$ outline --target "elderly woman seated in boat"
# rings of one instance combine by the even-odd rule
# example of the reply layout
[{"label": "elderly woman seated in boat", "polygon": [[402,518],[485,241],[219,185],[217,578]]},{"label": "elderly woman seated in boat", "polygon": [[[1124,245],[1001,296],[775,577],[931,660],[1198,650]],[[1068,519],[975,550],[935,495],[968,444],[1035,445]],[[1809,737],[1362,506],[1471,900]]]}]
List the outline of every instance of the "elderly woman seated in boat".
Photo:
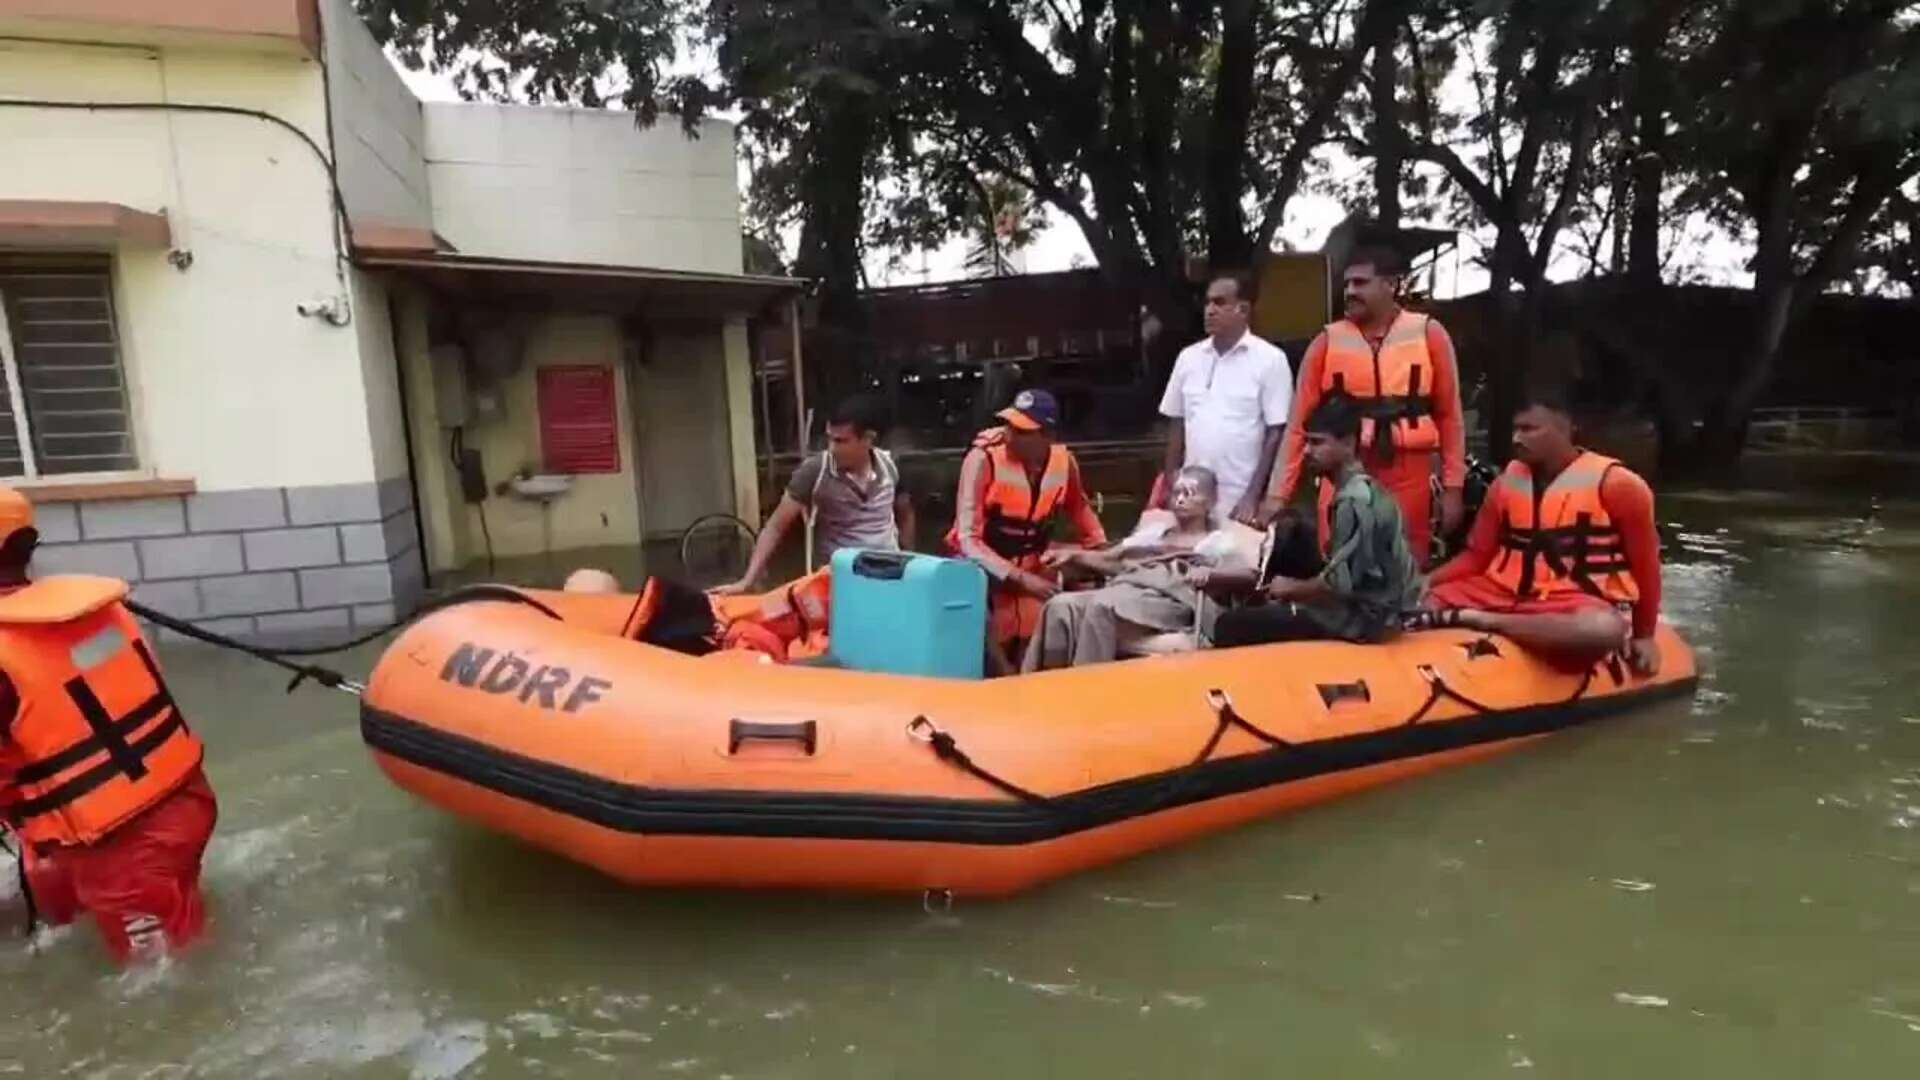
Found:
[{"label": "elderly woman seated in boat", "polygon": [[1251,571],[1256,564],[1260,532],[1231,522],[1217,528],[1212,524],[1217,495],[1217,477],[1205,467],[1187,467],[1176,474],[1165,510],[1147,510],[1133,534],[1112,547],[1098,550],[1063,550],[1050,553],[1047,560],[1071,577],[1091,577],[1105,582],[1099,588],[1061,593],[1047,602],[1022,662],[1023,672],[1110,661],[1157,636],[1205,634],[1205,624],[1214,607],[1190,581],[1190,571],[1199,566]]}]

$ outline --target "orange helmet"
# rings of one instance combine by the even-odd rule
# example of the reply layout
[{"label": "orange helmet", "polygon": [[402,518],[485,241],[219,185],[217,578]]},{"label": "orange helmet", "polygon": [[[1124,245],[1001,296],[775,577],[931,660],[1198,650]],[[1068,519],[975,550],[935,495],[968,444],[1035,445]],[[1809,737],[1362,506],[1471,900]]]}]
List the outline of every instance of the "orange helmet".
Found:
[{"label": "orange helmet", "polygon": [[35,527],[35,518],[32,505],[25,497],[10,487],[0,486],[0,545],[4,543],[20,530]]}]

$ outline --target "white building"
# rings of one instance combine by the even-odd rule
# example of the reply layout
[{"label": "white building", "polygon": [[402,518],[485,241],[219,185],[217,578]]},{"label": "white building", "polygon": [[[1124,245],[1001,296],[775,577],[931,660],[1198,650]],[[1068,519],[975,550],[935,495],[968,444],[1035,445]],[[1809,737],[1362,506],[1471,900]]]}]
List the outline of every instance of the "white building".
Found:
[{"label": "white building", "polygon": [[[0,360],[0,473],[40,504],[44,569],[103,572],[133,580],[146,603],[232,633],[320,632],[381,623],[417,600],[426,574],[468,565],[489,541],[500,556],[641,542],[717,510],[757,520],[749,323],[782,311],[797,283],[743,275],[733,129],[709,120],[691,141],[671,119],[641,131],[625,113],[419,103],[343,0],[0,0]],[[573,475],[549,512],[501,487],[519,472]],[[465,500],[456,450],[479,464],[478,505]]]}]

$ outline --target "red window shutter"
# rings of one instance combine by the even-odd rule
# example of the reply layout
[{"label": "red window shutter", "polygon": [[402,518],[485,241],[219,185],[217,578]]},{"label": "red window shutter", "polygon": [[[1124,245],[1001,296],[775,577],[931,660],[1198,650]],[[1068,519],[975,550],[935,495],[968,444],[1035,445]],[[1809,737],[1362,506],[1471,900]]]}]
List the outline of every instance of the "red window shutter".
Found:
[{"label": "red window shutter", "polygon": [[613,369],[595,365],[558,365],[539,368],[537,390],[542,449],[545,466],[551,472],[570,474],[619,473],[621,466]]}]

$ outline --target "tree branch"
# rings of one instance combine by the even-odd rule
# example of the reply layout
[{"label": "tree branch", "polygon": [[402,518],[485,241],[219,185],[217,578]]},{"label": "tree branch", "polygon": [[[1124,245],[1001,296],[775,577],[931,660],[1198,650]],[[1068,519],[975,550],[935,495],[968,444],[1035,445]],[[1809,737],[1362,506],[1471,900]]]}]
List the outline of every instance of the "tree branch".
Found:
[{"label": "tree branch", "polygon": [[1544,279],[1555,239],[1563,227],[1574,200],[1585,181],[1596,125],[1594,121],[1598,113],[1598,97],[1602,81],[1599,71],[1588,74],[1589,87],[1581,97],[1581,105],[1574,119],[1574,128],[1570,139],[1568,164],[1554,205],[1541,225],[1532,262],[1532,285]]},{"label": "tree branch", "polygon": [[1351,48],[1343,55],[1335,71],[1322,81],[1308,112],[1282,160],[1256,234],[1253,256],[1262,260],[1272,248],[1273,240],[1283,221],[1286,207],[1299,188],[1306,163],[1332,119],[1341,100],[1351,86],[1365,58],[1395,26],[1398,13],[1398,0],[1369,0],[1357,24]]},{"label": "tree branch", "polygon": [[1498,227],[1503,217],[1503,203],[1496,190],[1471,169],[1450,146],[1428,142],[1410,144],[1405,148],[1409,157],[1441,166],[1452,180],[1462,188],[1486,217]]}]

